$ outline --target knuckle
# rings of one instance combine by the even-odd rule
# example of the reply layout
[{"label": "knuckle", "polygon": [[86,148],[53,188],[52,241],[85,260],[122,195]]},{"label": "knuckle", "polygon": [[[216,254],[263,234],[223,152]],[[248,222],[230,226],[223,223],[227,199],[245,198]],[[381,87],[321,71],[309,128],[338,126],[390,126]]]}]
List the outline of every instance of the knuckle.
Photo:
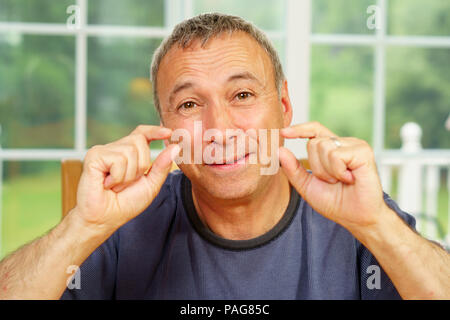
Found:
[{"label": "knuckle", "polygon": [[141,131],[147,127],[146,125],[141,124],[137,126],[138,131]]},{"label": "knuckle", "polygon": [[320,177],[324,175],[324,171],[321,165],[319,165],[315,162],[314,162],[312,163],[311,164],[311,170],[314,174],[315,175]]},{"label": "knuckle", "polygon": [[128,162],[127,158],[123,155],[121,154],[119,154],[115,157],[114,162],[115,162],[112,166],[110,170],[110,172],[113,176],[120,177],[118,176],[122,177],[125,173],[124,167],[125,169],[126,167]]},{"label": "knuckle", "polygon": [[319,135],[327,135],[329,134],[329,130],[321,123],[317,121],[313,121],[313,126],[316,127],[317,133]]},{"label": "knuckle", "polygon": [[84,160],[84,163],[88,163],[89,162],[93,159],[102,154],[103,146],[99,145],[94,145],[96,146],[91,147],[86,153]]},{"label": "knuckle", "polygon": [[101,150],[103,146],[99,145],[95,145],[93,146],[88,150],[87,154],[93,154],[97,153]]},{"label": "knuckle", "polygon": [[119,153],[118,156],[118,161],[121,163],[126,165],[128,162],[128,157],[125,155],[121,153]]},{"label": "knuckle", "polygon": [[144,131],[145,127],[145,126],[141,124],[142,125],[138,125],[133,132],[138,133],[142,133]]},{"label": "knuckle", "polygon": [[148,145],[146,137],[142,134],[139,134],[135,136],[135,143],[137,146],[148,147]]},{"label": "knuckle", "polygon": [[132,134],[139,134],[143,135],[144,133],[145,132],[146,132],[154,126],[139,124],[141,125],[139,125],[133,130]]},{"label": "knuckle", "polygon": [[307,143],[307,146],[308,150],[314,150],[316,148],[318,141],[318,139],[316,138],[312,138],[314,139],[309,139]]},{"label": "knuckle", "polygon": [[363,140],[360,140],[363,147],[369,151],[372,152],[372,149],[370,145],[367,141]]},{"label": "knuckle", "polygon": [[330,151],[328,155],[330,160],[333,162],[334,162],[340,159],[340,150],[338,149],[334,149]]},{"label": "knuckle", "polygon": [[137,153],[137,147],[133,144],[127,143],[129,144],[126,144],[121,147],[123,152],[125,153],[127,157],[134,157]]},{"label": "knuckle", "polygon": [[319,139],[317,139],[317,144],[319,149],[322,150],[328,150],[330,145],[329,141],[327,140],[329,139],[321,138]]},{"label": "knuckle", "polygon": [[147,141],[144,135],[140,133],[135,133],[137,134],[130,135],[128,140],[128,144],[133,145],[136,149],[140,149],[138,148],[145,145],[148,145],[146,141]]},{"label": "knuckle", "polygon": [[148,168],[151,162],[150,161],[150,157],[145,157],[147,158],[142,159],[139,164],[138,169],[139,173],[144,173]]},{"label": "knuckle", "polygon": [[373,155],[373,150],[369,143],[367,141],[363,140],[357,139],[357,142],[355,144],[357,143],[358,149],[362,151],[364,153],[368,155]]}]

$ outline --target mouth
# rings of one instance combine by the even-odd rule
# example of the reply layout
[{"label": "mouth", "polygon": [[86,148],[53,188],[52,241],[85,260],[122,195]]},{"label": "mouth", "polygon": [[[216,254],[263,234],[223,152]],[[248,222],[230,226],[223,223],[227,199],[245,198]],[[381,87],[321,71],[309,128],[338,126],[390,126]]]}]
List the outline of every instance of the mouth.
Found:
[{"label": "mouth", "polygon": [[217,163],[207,164],[207,166],[214,169],[225,170],[229,170],[237,168],[245,165],[249,157],[250,153],[248,153],[236,159],[224,161],[224,163]]}]

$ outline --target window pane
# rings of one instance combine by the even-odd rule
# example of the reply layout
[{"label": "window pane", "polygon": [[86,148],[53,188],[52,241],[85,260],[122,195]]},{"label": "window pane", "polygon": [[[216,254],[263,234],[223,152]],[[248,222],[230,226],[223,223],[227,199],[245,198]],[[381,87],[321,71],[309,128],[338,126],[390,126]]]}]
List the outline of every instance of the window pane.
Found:
[{"label": "window pane", "polygon": [[37,237],[41,236],[58,223],[61,218],[60,167],[59,162],[15,162],[4,162],[2,217],[2,249],[0,253],[0,258]]},{"label": "window pane", "polygon": [[0,0],[0,21],[29,22],[58,23],[65,23],[69,16],[66,12],[67,8],[76,2],[72,0],[27,0]]},{"label": "window pane", "polygon": [[319,121],[340,136],[354,136],[365,140],[371,144],[372,139],[373,103],[373,52],[372,48],[358,47],[313,46],[311,54],[311,86],[310,109],[310,120]]},{"label": "window pane", "polygon": [[419,124],[423,130],[422,143],[423,148],[450,148],[450,133],[445,129],[445,124],[450,112],[450,93],[448,89],[450,85],[450,49],[432,49],[401,47],[387,48],[386,117],[386,148],[397,148],[401,147],[400,132],[401,126],[407,122],[413,121]]},{"label": "window pane", "polygon": [[370,30],[367,26],[367,21],[374,13],[366,13],[369,6],[376,4],[376,1],[372,0],[312,0],[312,33],[338,33],[361,34],[370,34],[374,33],[374,29]]},{"label": "window pane", "polygon": [[267,30],[284,30],[285,10],[285,0],[280,0],[276,1],[270,0],[244,0],[246,1],[238,0],[194,0],[194,14],[198,14],[208,12],[217,12],[239,16],[255,24],[260,28]]},{"label": "window pane", "polygon": [[93,24],[128,25],[153,26],[164,26],[164,0],[129,0],[125,1],[121,0],[90,0],[88,3],[88,23]]},{"label": "window pane", "polygon": [[388,3],[389,16],[388,14],[388,32],[395,35],[423,35],[446,36],[450,36],[450,1],[446,0],[390,0]]},{"label": "window pane", "polygon": [[159,125],[159,119],[153,104],[152,86],[149,80],[149,71],[152,54],[162,40],[160,39],[120,38],[89,38],[88,44],[88,145],[103,144],[116,140],[128,134],[139,124],[154,124]]},{"label": "window pane", "polygon": [[74,61],[75,43],[73,36],[42,36],[7,33],[0,36],[0,89],[0,118],[3,129],[1,139],[2,146],[8,148],[71,148],[74,144]]}]

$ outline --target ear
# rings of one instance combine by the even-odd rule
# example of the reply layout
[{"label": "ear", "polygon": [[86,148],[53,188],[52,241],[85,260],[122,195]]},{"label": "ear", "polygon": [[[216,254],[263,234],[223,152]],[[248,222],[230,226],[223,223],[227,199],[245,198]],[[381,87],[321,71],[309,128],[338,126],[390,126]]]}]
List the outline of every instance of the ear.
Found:
[{"label": "ear", "polygon": [[289,96],[287,80],[284,80],[282,85],[281,92],[281,103],[283,115],[283,123],[284,127],[286,127],[290,126],[292,119],[293,115],[293,111]]}]

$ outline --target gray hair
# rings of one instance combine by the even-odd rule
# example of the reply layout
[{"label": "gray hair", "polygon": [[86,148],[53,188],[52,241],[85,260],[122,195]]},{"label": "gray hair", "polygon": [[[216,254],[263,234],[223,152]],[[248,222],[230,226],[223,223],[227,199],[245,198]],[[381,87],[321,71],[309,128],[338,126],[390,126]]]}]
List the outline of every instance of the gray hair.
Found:
[{"label": "gray hair", "polygon": [[267,53],[269,56],[273,66],[275,82],[280,97],[282,84],[285,78],[279,57],[271,42],[264,33],[252,24],[239,17],[217,13],[208,13],[202,14],[186,20],[176,25],[171,35],[164,40],[157,49],[154,54],[151,66],[151,80],[153,87],[153,97],[155,108],[161,116],[161,110],[160,103],[157,91],[157,75],[161,61],[171,48],[177,43],[181,48],[186,48],[195,40],[200,40],[202,47],[206,44],[209,39],[217,36],[225,32],[231,33],[235,31],[242,31],[246,33],[256,40]]}]

